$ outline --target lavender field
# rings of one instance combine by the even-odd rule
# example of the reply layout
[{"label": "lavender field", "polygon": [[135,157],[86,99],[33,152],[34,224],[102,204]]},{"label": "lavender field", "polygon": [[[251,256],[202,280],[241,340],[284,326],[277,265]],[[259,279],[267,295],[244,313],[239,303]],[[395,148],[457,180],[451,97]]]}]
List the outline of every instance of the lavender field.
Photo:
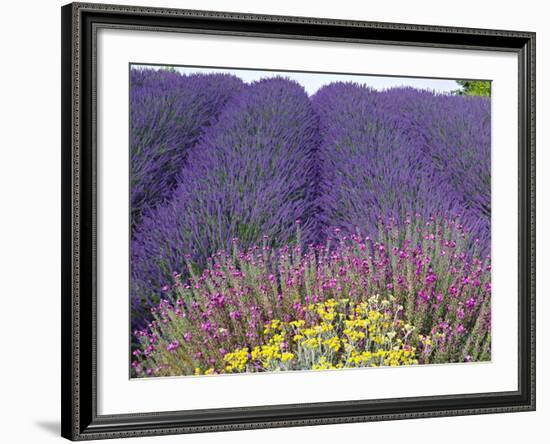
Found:
[{"label": "lavender field", "polygon": [[491,120],[490,97],[437,93],[410,87],[376,90],[354,82],[332,81],[309,95],[301,84],[283,75],[246,83],[235,75],[215,73],[186,75],[173,70],[133,69],[130,74],[131,325],[132,377],[194,375],[295,370],[318,370],[363,367],[487,361],[491,359],[491,267],[490,263],[491,177]]}]

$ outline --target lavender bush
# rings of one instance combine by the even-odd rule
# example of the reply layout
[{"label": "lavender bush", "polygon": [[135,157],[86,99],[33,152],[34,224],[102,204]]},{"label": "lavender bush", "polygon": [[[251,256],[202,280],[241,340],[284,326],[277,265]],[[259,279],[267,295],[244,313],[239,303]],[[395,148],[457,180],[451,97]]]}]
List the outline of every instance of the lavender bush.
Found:
[{"label": "lavender bush", "polygon": [[225,103],[243,87],[241,80],[234,76],[220,74],[198,75],[182,75],[176,72],[147,69],[132,69],[130,73],[130,134],[131,178],[131,203],[132,225],[135,226],[141,218],[141,214],[169,197],[175,187],[177,176],[183,166],[189,150],[196,142],[199,136],[221,111]]},{"label": "lavender bush", "polygon": [[401,89],[379,92],[351,83],[334,83],[323,88],[311,99],[320,117],[320,130],[323,142],[319,151],[319,162],[322,167],[322,195],[321,206],[324,210],[325,227],[339,226],[351,234],[358,228],[371,230],[375,227],[377,217],[381,215],[404,219],[406,215],[419,214],[426,218],[437,215],[460,215],[468,229],[483,239],[486,253],[489,245],[488,228],[490,217],[490,137],[486,102],[473,97],[440,96],[411,89]]},{"label": "lavender bush", "polygon": [[185,256],[199,267],[203,267],[208,257],[219,249],[230,249],[232,238],[238,237],[243,246],[259,243],[264,235],[273,243],[280,245],[292,241],[295,236],[294,222],[301,219],[303,240],[307,242],[315,238],[315,152],[317,145],[317,118],[305,92],[299,84],[280,78],[254,83],[231,101],[222,112],[214,125],[206,131],[201,140],[189,153],[187,166],[183,168],[178,186],[169,202],[159,207],[144,219],[136,231],[132,246],[132,286],[136,310],[171,281],[173,272],[181,273],[184,269]]},{"label": "lavender bush", "polygon": [[391,89],[385,92],[384,107],[389,116],[400,123],[404,129],[408,146],[413,146],[430,163],[435,175],[443,179],[447,186],[453,190],[453,197],[460,208],[463,222],[468,226],[474,238],[480,238],[480,245],[484,253],[490,253],[491,178],[491,119],[490,98],[477,96],[451,96],[408,88]]}]

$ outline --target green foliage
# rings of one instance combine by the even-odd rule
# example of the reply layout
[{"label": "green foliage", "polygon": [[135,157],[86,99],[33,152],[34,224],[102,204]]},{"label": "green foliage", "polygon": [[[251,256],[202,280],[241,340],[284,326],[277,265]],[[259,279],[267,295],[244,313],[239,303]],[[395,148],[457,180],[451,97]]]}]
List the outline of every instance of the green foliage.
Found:
[{"label": "green foliage", "polygon": [[453,92],[457,95],[484,96],[491,96],[491,81],[479,81],[461,80],[457,80],[458,85],[461,87]]}]

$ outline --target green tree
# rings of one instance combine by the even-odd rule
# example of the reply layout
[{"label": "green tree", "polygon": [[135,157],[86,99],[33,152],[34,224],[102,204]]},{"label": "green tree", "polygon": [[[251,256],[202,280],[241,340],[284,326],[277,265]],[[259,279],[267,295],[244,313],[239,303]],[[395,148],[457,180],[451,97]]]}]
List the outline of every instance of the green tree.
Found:
[{"label": "green tree", "polygon": [[459,95],[484,96],[491,96],[491,81],[480,81],[460,80],[456,80],[460,88],[454,91],[454,94]]}]

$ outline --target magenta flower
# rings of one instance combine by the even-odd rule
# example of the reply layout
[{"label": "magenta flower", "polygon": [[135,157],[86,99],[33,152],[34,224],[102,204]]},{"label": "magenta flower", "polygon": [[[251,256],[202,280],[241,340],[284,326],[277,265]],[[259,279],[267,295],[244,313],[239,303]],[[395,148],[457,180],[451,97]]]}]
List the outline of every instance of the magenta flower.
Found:
[{"label": "magenta flower", "polygon": [[208,333],[212,332],[213,328],[213,326],[211,322],[209,321],[202,323],[200,327],[203,331]]},{"label": "magenta flower", "polygon": [[223,294],[219,293],[216,294],[212,296],[210,302],[216,307],[222,308],[225,304],[225,297]]},{"label": "magenta flower", "polygon": [[180,344],[179,341],[175,340],[168,344],[167,349],[169,351],[173,351],[178,348]]},{"label": "magenta flower", "polygon": [[418,293],[418,297],[423,301],[426,303],[429,301],[430,297],[430,295],[422,290],[421,289]]},{"label": "magenta flower", "polygon": [[428,274],[425,280],[426,284],[429,284],[435,282],[437,280],[437,276],[435,274],[431,273],[429,274]]},{"label": "magenta flower", "polygon": [[242,317],[242,313],[240,311],[236,310],[237,311],[231,311],[229,314],[231,318],[236,320],[241,318]]}]

